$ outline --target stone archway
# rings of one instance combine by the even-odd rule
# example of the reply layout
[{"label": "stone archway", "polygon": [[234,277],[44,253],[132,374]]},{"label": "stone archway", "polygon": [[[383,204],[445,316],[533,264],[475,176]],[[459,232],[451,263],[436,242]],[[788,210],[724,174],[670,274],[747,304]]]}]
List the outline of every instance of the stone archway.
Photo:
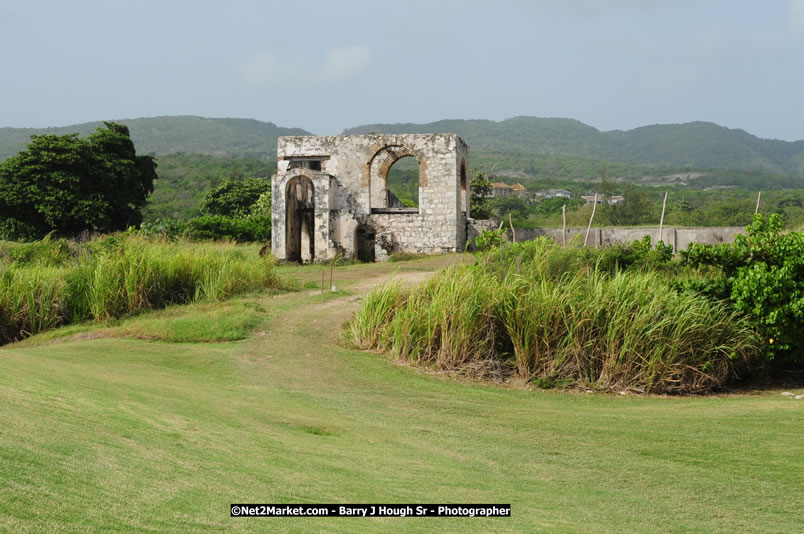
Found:
[{"label": "stone archway", "polygon": [[385,209],[390,208],[387,181],[389,171],[394,164],[403,158],[412,157],[418,163],[419,187],[426,185],[426,171],[427,166],[421,155],[401,144],[376,145],[371,147],[371,156],[367,164],[367,168],[369,192],[369,209]]},{"label": "stone archway", "polygon": [[299,175],[293,178],[287,182],[285,193],[285,259],[302,263],[313,262],[315,258],[315,208],[313,183],[308,177]]}]

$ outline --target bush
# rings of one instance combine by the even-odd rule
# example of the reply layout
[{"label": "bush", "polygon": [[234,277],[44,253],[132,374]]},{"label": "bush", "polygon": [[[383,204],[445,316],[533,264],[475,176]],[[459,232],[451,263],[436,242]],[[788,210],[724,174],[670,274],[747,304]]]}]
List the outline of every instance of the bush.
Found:
[{"label": "bush", "polygon": [[160,237],[174,239],[183,234],[188,224],[184,221],[179,219],[167,218],[157,218],[153,220],[144,222],[140,225],[140,233],[146,237]]},{"label": "bush", "polygon": [[599,268],[611,273],[622,270],[634,269],[651,270],[668,269],[672,267],[673,251],[672,245],[665,245],[663,241],[659,241],[654,248],[651,244],[651,237],[647,235],[640,241],[636,240],[631,243],[619,243],[600,250],[598,264]]},{"label": "bush", "polygon": [[480,251],[495,247],[499,247],[506,239],[506,230],[502,228],[495,230],[483,230],[475,239],[475,247]]},{"label": "bush", "polygon": [[192,240],[218,239],[233,240],[238,242],[267,241],[271,239],[271,217],[255,215],[243,218],[231,217],[218,215],[194,217],[187,222],[185,233],[186,237]]},{"label": "bush", "polygon": [[746,235],[739,235],[732,244],[710,245],[694,244],[681,253],[682,261],[691,266],[714,266],[720,270],[713,276],[679,285],[680,289],[704,294],[711,298],[728,302],[734,309],[749,318],[762,334],[764,353],[768,361],[776,359],[781,366],[789,363],[804,364],[804,232],[782,233],[783,226],[780,216],[773,214],[767,217],[756,215],[752,224],[746,227]]},{"label": "bush", "polygon": [[[206,215],[218,215],[228,217],[245,217],[252,213],[257,203],[264,194],[268,193],[267,204],[270,206],[270,200],[271,182],[263,179],[253,178],[240,181],[230,180],[216,187],[208,189],[205,193],[200,206],[201,212]],[[267,202],[264,196],[262,204]]]}]

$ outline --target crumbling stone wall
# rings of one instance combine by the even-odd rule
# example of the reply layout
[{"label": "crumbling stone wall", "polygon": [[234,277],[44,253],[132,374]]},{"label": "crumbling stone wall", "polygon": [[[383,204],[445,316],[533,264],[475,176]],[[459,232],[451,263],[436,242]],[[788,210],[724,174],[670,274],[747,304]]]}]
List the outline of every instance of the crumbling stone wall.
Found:
[{"label": "crumbling stone wall", "polygon": [[[396,251],[428,253],[463,250],[466,240],[466,220],[469,215],[469,147],[455,134],[370,135],[326,136],[306,136],[280,137],[278,143],[278,169],[272,180],[272,251],[279,258],[298,259],[299,228],[313,227],[312,249],[302,256],[301,261],[325,261],[339,253],[348,258],[379,260]],[[415,157],[419,166],[419,208],[388,207],[387,174],[392,165],[402,157]],[[292,202],[288,206],[288,187],[297,187],[299,175],[312,183],[312,199],[300,209]]]}]

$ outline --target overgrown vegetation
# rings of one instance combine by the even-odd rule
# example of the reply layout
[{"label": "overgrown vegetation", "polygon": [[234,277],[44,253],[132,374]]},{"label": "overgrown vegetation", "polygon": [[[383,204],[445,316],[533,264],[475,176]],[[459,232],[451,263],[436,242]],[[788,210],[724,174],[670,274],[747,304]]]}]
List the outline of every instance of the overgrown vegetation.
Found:
[{"label": "overgrown vegetation", "polygon": [[201,215],[201,202],[206,191],[213,189],[228,181],[241,181],[247,178],[257,178],[270,185],[270,177],[276,170],[275,156],[271,158],[241,155],[220,155],[177,153],[157,156],[159,180],[155,183],[155,188],[143,213],[146,221],[169,218],[186,220]]},{"label": "overgrown vegetation", "polygon": [[767,360],[778,359],[777,365],[804,364],[804,232],[782,233],[783,226],[779,215],[764,216],[756,215],[752,224],[746,227],[746,235],[739,235],[732,244],[709,245],[691,244],[689,249],[681,252],[682,262],[697,267],[705,264],[718,268],[713,275],[679,284],[679,287],[727,302],[736,310],[750,319],[762,335],[764,350]]},{"label": "overgrown vegetation", "polygon": [[141,211],[157,177],[153,157],[137,155],[126,126],[108,122],[86,138],[80,138],[75,134],[61,136],[44,134],[33,136],[26,149],[0,164],[0,239],[28,240],[41,238],[50,233],[66,236],[74,236],[85,231],[111,232],[125,229],[142,221]]},{"label": "overgrown vegetation", "polygon": [[680,292],[671,287],[669,274],[692,276],[692,271],[678,272],[683,267],[672,264],[669,247],[641,242],[600,250],[570,246],[565,248],[545,239],[493,247],[480,254],[475,265],[459,265],[446,270],[415,290],[406,291],[395,285],[382,286],[367,298],[348,327],[356,347],[385,350],[406,361],[439,369],[484,376],[515,376],[542,386],[569,385],[599,389],[623,389],[652,393],[699,393],[726,386],[760,359],[762,344],[751,319],[728,305],[691,292]]},{"label": "overgrown vegetation", "polygon": [[233,240],[238,242],[269,241],[271,237],[271,187],[269,181],[253,178],[242,180],[229,180],[207,190],[201,201],[200,210],[204,215],[194,217],[186,221],[172,218],[157,219],[141,224],[140,231],[146,235],[172,238],[182,236],[191,240]]},{"label": "overgrown vegetation", "polygon": [[271,256],[260,258],[255,254],[247,256],[239,249],[227,243],[195,244],[146,239],[132,235],[112,236],[78,245],[62,241],[21,244],[4,243],[0,249],[0,261],[3,267],[0,277],[0,344],[23,338],[54,327],[89,320],[106,320],[149,309],[158,309],[172,304],[223,300],[235,295],[260,289],[278,289],[284,284],[276,274]]}]

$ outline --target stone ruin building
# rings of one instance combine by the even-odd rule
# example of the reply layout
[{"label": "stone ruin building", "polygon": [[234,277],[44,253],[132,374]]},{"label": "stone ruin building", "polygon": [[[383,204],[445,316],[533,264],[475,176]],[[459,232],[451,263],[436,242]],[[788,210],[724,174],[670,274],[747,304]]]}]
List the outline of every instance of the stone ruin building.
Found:
[{"label": "stone ruin building", "polygon": [[[317,262],[332,259],[338,254],[347,259],[355,258],[364,261],[381,261],[394,252],[432,253],[464,250],[466,241],[469,213],[468,145],[456,134],[417,134],[383,135],[281,136],[278,141],[278,171],[272,178],[272,252],[278,258],[292,261]],[[418,160],[419,176],[418,208],[406,208],[387,188],[387,174],[397,160],[410,156]]]}]

